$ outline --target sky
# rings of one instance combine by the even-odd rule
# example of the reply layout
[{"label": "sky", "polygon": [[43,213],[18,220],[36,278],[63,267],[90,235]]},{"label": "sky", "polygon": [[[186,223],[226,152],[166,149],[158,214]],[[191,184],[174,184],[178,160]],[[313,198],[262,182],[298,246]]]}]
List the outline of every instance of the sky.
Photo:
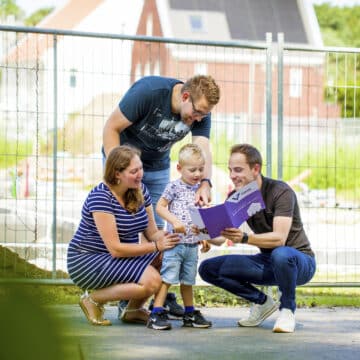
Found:
[{"label": "sky", "polygon": [[[17,5],[21,7],[26,13],[26,16],[28,16],[37,10],[41,8],[50,7],[55,7],[59,6],[63,4],[69,0],[16,0]],[[308,0],[315,4],[320,4],[326,2],[339,6],[342,6],[360,5],[360,0]]]}]

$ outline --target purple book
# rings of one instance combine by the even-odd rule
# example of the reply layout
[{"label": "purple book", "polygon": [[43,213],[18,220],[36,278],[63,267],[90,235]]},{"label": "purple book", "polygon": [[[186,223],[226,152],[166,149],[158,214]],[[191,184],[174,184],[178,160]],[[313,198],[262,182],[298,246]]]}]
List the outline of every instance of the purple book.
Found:
[{"label": "purple book", "polygon": [[246,220],[257,212],[265,208],[265,207],[261,193],[255,180],[237,191],[233,194],[222,204],[207,208],[190,208],[190,213],[193,223],[199,227],[199,229],[206,229],[209,234],[210,238],[214,238],[220,236],[221,231],[226,228],[237,228]]}]

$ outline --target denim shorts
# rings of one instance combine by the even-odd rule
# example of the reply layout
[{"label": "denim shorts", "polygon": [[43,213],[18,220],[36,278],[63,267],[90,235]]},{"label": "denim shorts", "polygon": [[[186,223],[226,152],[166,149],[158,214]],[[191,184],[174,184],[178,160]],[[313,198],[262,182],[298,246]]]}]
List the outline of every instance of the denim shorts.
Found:
[{"label": "denim shorts", "polygon": [[169,250],[164,251],[163,256],[161,272],[160,272],[163,282],[170,284],[177,284],[194,285],[195,283],[197,273],[198,253],[198,244],[180,244]]}]

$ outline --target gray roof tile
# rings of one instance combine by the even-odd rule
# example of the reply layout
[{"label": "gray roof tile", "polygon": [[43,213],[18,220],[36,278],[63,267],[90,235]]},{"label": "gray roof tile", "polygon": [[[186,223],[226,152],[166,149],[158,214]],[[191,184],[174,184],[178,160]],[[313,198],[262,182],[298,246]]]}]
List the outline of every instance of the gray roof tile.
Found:
[{"label": "gray roof tile", "polygon": [[169,5],[172,10],[199,11],[212,11],[223,12],[227,19],[232,39],[255,41],[264,41],[265,37],[265,33],[270,32],[273,34],[273,39],[276,39],[278,33],[283,31],[287,42],[298,43],[308,43],[308,41],[298,6],[296,0],[169,0]]}]

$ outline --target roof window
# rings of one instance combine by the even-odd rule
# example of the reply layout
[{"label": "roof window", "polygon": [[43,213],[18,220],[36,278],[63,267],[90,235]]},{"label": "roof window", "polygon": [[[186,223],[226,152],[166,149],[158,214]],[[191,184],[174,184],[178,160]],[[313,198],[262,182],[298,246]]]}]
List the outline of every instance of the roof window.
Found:
[{"label": "roof window", "polygon": [[190,15],[189,20],[190,18],[190,22],[191,30],[194,32],[203,32],[204,30],[204,26],[203,19],[201,15]]}]

